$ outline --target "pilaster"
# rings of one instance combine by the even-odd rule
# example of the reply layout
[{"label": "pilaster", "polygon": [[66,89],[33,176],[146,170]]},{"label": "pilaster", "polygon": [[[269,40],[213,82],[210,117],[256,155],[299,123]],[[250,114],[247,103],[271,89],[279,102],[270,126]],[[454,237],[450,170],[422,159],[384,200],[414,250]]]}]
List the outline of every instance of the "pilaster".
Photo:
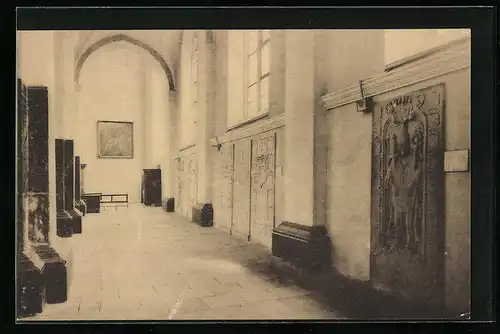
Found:
[{"label": "pilaster", "polygon": [[285,38],[286,57],[285,62],[285,126],[284,130],[285,154],[284,177],[286,189],[285,194],[285,210],[284,214],[285,220],[308,226],[314,226],[314,90],[314,34],[309,31],[287,31]]},{"label": "pilaster", "polygon": [[210,30],[198,36],[200,42],[199,63],[199,100],[197,114],[197,130],[196,137],[198,164],[198,197],[197,199],[198,203],[211,203],[211,185],[212,149],[210,141],[214,131],[214,105],[215,87],[213,83],[214,77],[215,45]]}]

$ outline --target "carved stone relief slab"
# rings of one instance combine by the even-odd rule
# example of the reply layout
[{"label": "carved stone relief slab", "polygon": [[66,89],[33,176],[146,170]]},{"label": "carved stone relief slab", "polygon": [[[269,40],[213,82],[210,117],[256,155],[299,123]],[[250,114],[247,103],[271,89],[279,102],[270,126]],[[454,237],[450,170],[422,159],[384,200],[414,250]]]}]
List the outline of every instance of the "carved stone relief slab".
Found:
[{"label": "carved stone relief slab", "polygon": [[444,84],[432,87],[403,95],[375,106],[373,117],[372,168],[372,252],[371,261],[372,281],[379,287],[408,298],[437,303],[442,297],[442,261],[444,241],[444,192],[444,143],[443,132]]},{"label": "carved stone relief slab", "polygon": [[253,139],[252,146],[251,179],[251,238],[266,246],[271,247],[272,243],[272,231],[274,227],[275,173],[275,158],[276,136],[275,132],[271,132]]},{"label": "carved stone relief slab", "polygon": [[189,179],[190,179],[189,175],[191,166],[190,165],[190,157],[185,155],[184,160],[184,172],[183,172],[181,184],[182,188],[182,215],[186,217],[189,217],[190,213],[188,212],[191,211],[189,197],[190,199],[190,188]]},{"label": "carved stone relief slab", "polygon": [[197,203],[197,188],[198,184],[197,169],[197,158],[196,154],[192,154],[187,158],[188,164],[188,168],[186,178],[186,185],[188,193],[187,201],[186,202],[188,206],[186,209],[188,218],[191,219],[193,206]]},{"label": "carved stone relief slab", "polygon": [[42,193],[34,194],[36,193],[28,193],[27,197],[28,213],[28,237],[30,241],[38,243],[48,243],[49,227],[48,220],[49,222],[49,200],[47,195]]},{"label": "carved stone relief slab", "polygon": [[219,183],[218,187],[219,191],[219,195],[214,199],[217,201],[215,213],[215,222],[217,226],[229,230],[231,229],[232,212],[233,208],[233,174],[234,170],[233,163],[234,165],[233,156],[233,144],[224,144],[221,148],[218,159],[218,177]]},{"label": "carved stone relief slab", "polygon": [[250,169],[251,139],[244,139],[234,144],[234,168],[233,201],[232,233],[238,234],[246,238],[249,238],[250,232]]}]

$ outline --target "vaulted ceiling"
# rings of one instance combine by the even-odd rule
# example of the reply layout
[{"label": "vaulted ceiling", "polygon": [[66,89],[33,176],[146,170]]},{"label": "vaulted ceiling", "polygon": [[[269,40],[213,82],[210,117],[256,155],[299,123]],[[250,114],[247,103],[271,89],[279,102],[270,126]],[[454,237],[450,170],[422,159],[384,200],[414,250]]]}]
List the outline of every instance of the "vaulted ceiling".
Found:
[{"label": "vaulted ceiling", "polygon": [[91,30],[89,31],[77,31],[75,51],[75,64],[78,72],[87,57],[94,51],[107,44],[119,41],[129,42],[143,48],[155,57],[160,62],[164,61],[163,67],[168,66],[172,76],[172,83],[175,79],[180,59],[180,54],[182,30]]}]

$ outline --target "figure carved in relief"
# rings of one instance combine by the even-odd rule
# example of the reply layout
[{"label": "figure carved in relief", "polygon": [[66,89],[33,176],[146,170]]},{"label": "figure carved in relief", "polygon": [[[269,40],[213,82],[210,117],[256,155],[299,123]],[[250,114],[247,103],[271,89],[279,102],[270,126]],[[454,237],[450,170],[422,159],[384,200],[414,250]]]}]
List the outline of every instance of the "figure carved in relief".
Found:
[{"label": "figure carved in relief", "polygon": [[272,177],[272,167],[271,160],[274,156],[271,154],[263,154],[255,158],[255,172],[258,176],[257,181],[256,179],[258,188],[263,188],[266,184]]},{"label": "figure carved in relief", "polygon": [[46,218],[44,214],[48,209],[44,207],[44,203],[36,197],[32,197],[29,201],[28,213],[29,225],[28,235],[30,240],[34,242],[47,242],[48,234]]},{"label": "figure carved in relief", "polygon": [[384,197],[382,203],[385,207],[382,211],[383,215],[381,222],[381,251],[396,251],[400,252],[406,249],[412,253],[417,253],[421,250],[422,240],[422,223],[424,151],[424,124],[417,116],[418,108],[412,102],[411,96],[404,96],[391,102],[385,109],[389,117],[384,128],[384,158],[385,162],[384,187]]}]

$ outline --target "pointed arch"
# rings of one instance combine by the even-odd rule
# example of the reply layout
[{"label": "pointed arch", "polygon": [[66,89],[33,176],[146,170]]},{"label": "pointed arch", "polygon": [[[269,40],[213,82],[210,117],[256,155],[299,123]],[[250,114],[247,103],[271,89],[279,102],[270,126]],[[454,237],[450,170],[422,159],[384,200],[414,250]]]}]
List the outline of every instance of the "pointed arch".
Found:
[{"label": "pointed arch", "polygon": [[158,62],[164,71],[167,79],[170,91],[175,91],[174,78],[171,70],[167,63],[161,55],[153,48],[147,44],[139,40],[124,34],[118,34],[106,37],[105,37],[95,42],[91,45],[85,49],[85,50],[79,57],[76,65],[75,74],[75,83],[78,84],[79,82],[80,74],[84,64],[91,54],[102,47],[108,44],[122,41],[130,43],[139,47],[143,49],[153,56]]}]

